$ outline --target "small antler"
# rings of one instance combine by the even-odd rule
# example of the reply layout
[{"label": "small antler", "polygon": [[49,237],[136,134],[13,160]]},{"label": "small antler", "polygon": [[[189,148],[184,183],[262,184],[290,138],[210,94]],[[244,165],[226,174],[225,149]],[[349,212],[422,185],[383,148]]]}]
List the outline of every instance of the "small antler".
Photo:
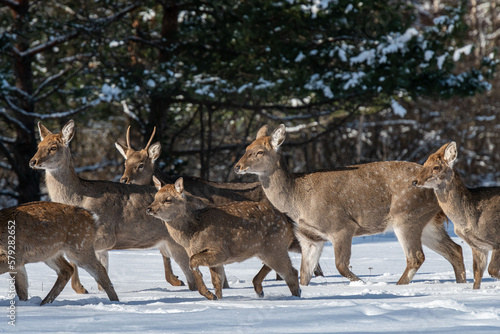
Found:
[{"label": "small antler", "polygon": [[153,130],[152,134],[145,148],[145,150],[148,150],[152,140],[155,134],[156,130],[156,125]]},{"label": "small antler", "polygon": [[130,143],[130,130],[131,126],[129,126],[127,130],[126,136],[127,148],[131,149],[129,148],[131,148]]}]

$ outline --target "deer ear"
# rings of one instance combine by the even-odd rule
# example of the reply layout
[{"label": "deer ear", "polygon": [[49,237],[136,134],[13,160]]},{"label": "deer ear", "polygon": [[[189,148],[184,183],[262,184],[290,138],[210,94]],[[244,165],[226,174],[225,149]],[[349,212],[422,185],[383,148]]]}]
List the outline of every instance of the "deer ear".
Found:
[{"label": "deer ear", "polygon": [[156,142],[150,146],[148,150],[148,155],[152,160],[153,162],[158,159],[161,153],[161,146],[160,142]]},{"label": "deer ear", "polygon": [[41,140],[43,141],[44,138],[48,135],[53,134],[40,122],[38,122],[38,127]]},{"label": "deer ear", "polygon": [[269,128],[269,126],[267,125],[263,125],[259,130],[257,134],[256,139],[258,139],[262,137],[268,136]]},{"label": "deer ear", "polygon": [[127,159],[127,155],[126,153],[128,149],[126,146],[121,144],[117,142],[115,142],[115,146],[117,149],[125,159],[125,160]]},{"label": "deer ear", "polygon": [[445,150],[444,155],[444,159],[450,168],[452,168],[456,160],[457,156],[457,149],[456,142],[452,142],[450,143],[449,143]]},{"label": "deer ear", "polygon": [[279,126],[272,132],[271,137],[271,143],[272,147],[276,150],[282,145],[286,137],[286,129],[284,124],[282,124]]},{"label": "deer ear", "polygon": [[71,120],[67,122],[62,129],[61,134],[62,132],[62,139],[66,146],[67,146],[72,139],[74,135],[74,122],[75,121]]},{"label": "deer ear", "polygon": [[153,181],[153,182],[157,190],[160,190],[162,187],[161,181],[155,176],[152,177]]},{"label": "deer ear", "polygon": [[182,194],[184,190],[183,179],[182,177],[181,177],[177,179],[175,183],[175,190],[180,194]]}]

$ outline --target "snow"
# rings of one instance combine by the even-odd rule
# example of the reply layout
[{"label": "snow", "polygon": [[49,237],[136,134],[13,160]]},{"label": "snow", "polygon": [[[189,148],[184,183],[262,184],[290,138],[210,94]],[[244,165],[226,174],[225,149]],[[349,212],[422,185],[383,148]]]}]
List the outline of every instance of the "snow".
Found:
[{"label": "snow", "polygon": [[401,106],[398,102],[393,99],[391,99],[391,107],[394,113],[395,114],[401,117],[403,117],[406,115],[407,111],[404,107]]},{"label": "snow", "polygon": [[[258,259],[252,259],[239,264],[225,266],[231,288],[223,290],[224,300],[210,301],[184,287],[172,287],[164,281],[162,260],[158,250],[130,250],[110,252],[110,276],[121,302],[110,302],[104,293],[96,292],[96,282],[82,269],[80,278],[90,292],[86,295],[75,295],[69,284],[51,305],[37,306],[55,281],[55,273],[42,263],[28,265],[30,299],[26,302],[16,301],[16,327],[8,326],[8,309],[10,301],[6,296],[9,288],[8,275],[0,275],[0,306],[3,310],[0,331],[27,333],[41,332],[132,333],[286,333],[413,333],[417,332],[440,333],[498,333],[500,329],[500,283],[486,274],[480,290],[472,290],[472,264],[470,247],[453,234],[453,239],[463,247],[468,280],[466,284],[455,283],[452,267],[443,257],[425,248],[426,260],[410,285],[402,286],[395,285],[406,265],[403,251],[392,233],[383,235],[355,238],[352,249],[351,268],[364,282],[351,283],[339,275],[334,265],[333,246],[327,242],[320,262],[326,277],[314,277],[309,286],[302,286],[302,298],[292,297],[284,281],[276,281],[272,272],[264,282],[265,297],[261,299],[255,295],[251,281],[262,265]],[[291,253],[294,266],[299,269],[300,255]],[[211,289],[208,271],[202,268],[207,286]],[[174,272],[184,279],[178,266],[174,262]]]},{"label": "snow", "polygon": [[469,55],[472,49],[473,45],[474,44],[471,44],[467,45],[454,51],[453,58],[454,61],[458,61],[460,58],[461,54]]}]

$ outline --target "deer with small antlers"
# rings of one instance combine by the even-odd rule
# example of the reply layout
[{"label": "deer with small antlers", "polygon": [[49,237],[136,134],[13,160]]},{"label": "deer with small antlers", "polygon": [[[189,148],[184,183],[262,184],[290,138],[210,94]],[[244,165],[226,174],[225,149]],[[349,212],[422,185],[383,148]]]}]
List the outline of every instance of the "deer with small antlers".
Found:
[{"label": "deer with small antlers", "polygon": [[[137,151],[132,148],[130,144],[130,125],[126,134],[126,146],[115,141],[115,146],[125,159],[125,169],[123,175],[120,180],[121,183],[145,185],[151,184],[153,174],[161,181],[167,184],[173,184],[175,179],[161,172],[155,163],[160,156],[161,152],[161,146],[160,142],[151,143],[154,137],[156,130],[156,126],[146,146],[141,150]],[[267,201],[263,190],[258,182],[248,183],[225,183],[213,182],[193,177],[184,177],[184,186],[189,192],[205,200],[209,204],[222,205],[237,201]]]},{"label": "deer with small antlers", "polygon": [[[45,170],[45,179],[48,192],[52,201],[59,202],[84,208],[97,215],[102,224],[96,239],[95,250],[100,251],[105,251],[113,249],[139,249],[159,247],[164,259],[166,280],[173,285],[185,285],[172,272],[170,264],[170,257],[174,258],[184,272],[190,289],[196,290],[195,281],[189,266],[189,261],[186,251],[172,239],[161,220],[156,219],[146,214],[145,210],[152,200],[156,192],[155,187],[123,184],[114,182],[87,180],[80,178],[74,170],[69,144],[74,135],[74,123],[71,119],[62,129],[61,133],[53,134],[39,122],[38,124],[41,141],[38,146],[38,150],[30,162],[31,168]],[[80,283],[76,282],[73,286],[83,292]]]},{"label": "deer with small antlers", "polygon": [[493,251],[488,270],[489,274],[496,279],[500,279],[500,187],[467,188],[457,171],[453,168],[457,158],[457,147],[455,141],[444,145],[435,153],[431,154],[413,181],[413,186],[433,189],[440,206],[449,219],[453,222],[456,234],[466,241],[472,249],[473,259],[474,289],[480,289],[482,277],[486,267],[489,251]]},{"label": "deer with small antlers", "polygon": [[[162,182],[168,184],[173,184],[176,180],[162,173],[157,167],[155,163],[160,156],[161,152],[161,146],[160,142],[156,142],[151,145],[153,139],[156,131],[155,126],[147,145],[142,150],[137,151],[132,148],[130,142],[130,125],[126,133],[126,146],[115,141],[115,146],[125,159],[125,170],[119,182],[138,184],[150,184],[153,175]],[[228,204],[239,201],[251,201],[269,203],[269,202],[259,182],[247,183],[225,183],[213,182],[191,177],[183,177],[183,186],[189,192],[204,201],[206,205],[213,205],[218,206]],[[291,251],[301,253],[299,242],[295,241],[291,246]],[[314,269],[315,276],[324,276],[319,264]],[[227,281],[225,281],[224,288],[227,288]]]},{"label": "deer with small antlers", "polygon": [[47,296],[42,300],[41,305],[53,302],[62,291],[72,275],[74,268],[65,260],[64,255],[76,264],[90,273],[107,294],[111,301],[118,301],[118,297],[104,267],[96,258],[94,244],[97,234],[97,227],[99,223],[90,212],[81,208],[53,202],[32,202],[25,204],[0,210],[0,274],[10,272],[15,279],[15,289],[19,299],[24,301],[28,300],[28,280],[25,265],[29,263],[44,262],[57,273],[57,280]]},{"label": "deer with small antlers", "polygon": [[[258,257],[265,263],[263,267],[253,280],[254,288],[259,297],[263,297],[262,281],[272,268],[283,277],[293,295],[300,296],[300,291],[297,272],[293,267],[287,251],[294,239],[292,224],[286,217],[275,210],[270,204],[254,202],[236,202],[227,205],[212,207],[208,207],[196,197],[184,190],[183,179],[179,178],[174,185],[162,185],[158,179],[153,178],[158,191],[154,200],[147,210],[148,214],[152,215],[164,221],[171,235],[177,242],[185,247],[190,258],[190,265],[193,271],[200,294],[211,300],[222,298],[222,276],[221,271],[224,264],[242,261],[252,257]],[[215,295],[206,288],[198,266],[209,266],[215,291]]]},{"label": "deer with small antlers", "polygon": [[422,243],[446,258],[453,266],[457,282],[465,282],[465,271],[461,247],[452,241],[443,226],[445,217],[438,204],[432,191],[412,187],[411,180],[422,167],[418,164],[407,162],[380,162],[346,167],[334,170],[307,174],[294,174],[290,172],[280,152],[280,148],[286,138],[286,127],[280,124],[269,136],[267,125],[260,129],[255,140],[246,148],[246,152],[235,166],[235,171],[240,174],[249,173],[257,175],[269,200],[280,211],[285,213],[297,223],[296,234],[302,247],[301,284],[308,285],[312,275],[312,270],[319,260],[325,240],[330,240],[334,246],[336,266],[340,274],[352,281],[360,280],[349,268],[352,237],[380,233],[392,228],[404,250],[407,261],[407,267],[397,284],[408,284],[424,261]]}]

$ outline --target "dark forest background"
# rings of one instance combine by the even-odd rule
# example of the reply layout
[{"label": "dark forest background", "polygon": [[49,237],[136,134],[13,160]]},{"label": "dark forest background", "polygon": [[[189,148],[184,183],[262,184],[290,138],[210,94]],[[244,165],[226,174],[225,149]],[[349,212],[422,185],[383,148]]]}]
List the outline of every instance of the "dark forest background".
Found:
[{"label": "dark forest background", "polygon": [[28,162],[35,152],[39,138],[36,125],[39,120],[55,133],[70,119],[75,119],[78,131],[71,144],[75,165],[83,178],[117,180],[123,171],[123,159],[113,146],[115,141],[125,142],[126,128],[131,125],[131,145],[137,149],[144,147],[153,129],[157,127],[156,137],[162,144],[161,168],[167,173],[191,175],[217,181],[254,181],[254,177],[238,178],[231,169],[261,125],[286,124],[289,135],[283,150],[294,170],[302,172],[381,160],[404,160],[423,163],[428,155],[447,141],[456,140],[460,148],[457,166],[469,186],[500,184],[500,123],[497,119],[500,113],[499,76],[495,74],[500,33],[500,1],[413,0],[409,1],[350,1],[346,0],[282,1],[167,1],[58,1],[0,0],[0,207],[44,198],[43,174],[29,169]]}]

